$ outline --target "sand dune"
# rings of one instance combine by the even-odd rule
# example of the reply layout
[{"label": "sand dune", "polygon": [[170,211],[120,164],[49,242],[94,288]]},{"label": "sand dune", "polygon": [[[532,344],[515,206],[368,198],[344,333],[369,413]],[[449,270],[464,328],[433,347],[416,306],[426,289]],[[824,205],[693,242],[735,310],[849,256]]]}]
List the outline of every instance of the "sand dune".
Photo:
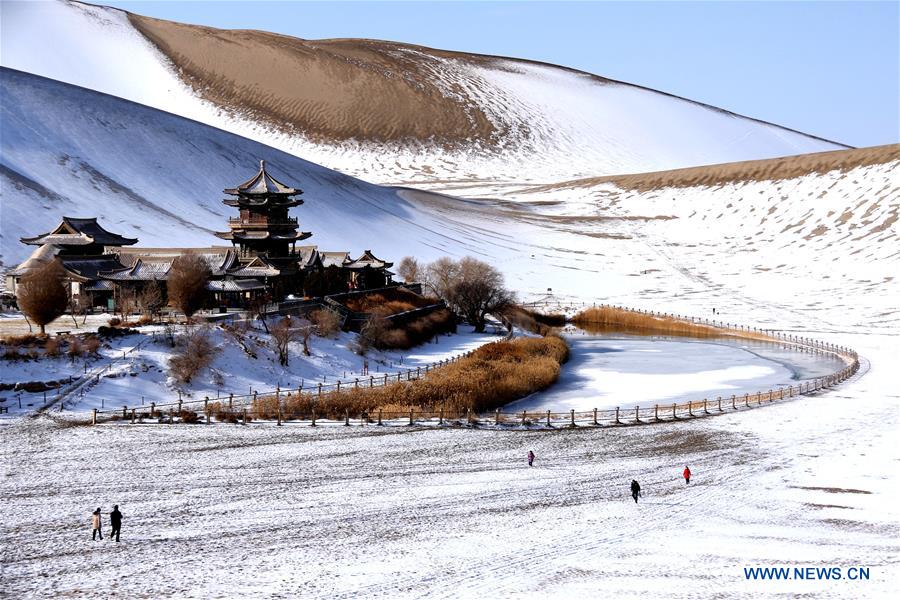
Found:
[{"label": "sand dune", "polygon": [[476,196],[486,192],[467,185],[468,181],[521,186],[598,176],[652,171],[842,149],[846,146],[683,98],[564,67],[520,59],[445,51],[394,42],[350,39],[306,40],[257,31],[223,30],[157,20],[106,7],[67,1],[32,3],[4,3],[3,66],[107,93],[220,128],[328,167],[373,182],[424,187],[437,191]]},{"label": "sand dune", "polygon": [[671,187],[711,186],[750,181],[772,181],[795,178],[813,174],[822,174],[834,171],[845,172],[856,167],[888,163],[900,160],[900,144],[894,144],[863,148],[815,153],[779,158],[736,162],[647,173],[587,178],[518,190],[518,193],[545,192],[554,190],[586,188],[605,183],[612,183],[623,189],[642,191]]}]

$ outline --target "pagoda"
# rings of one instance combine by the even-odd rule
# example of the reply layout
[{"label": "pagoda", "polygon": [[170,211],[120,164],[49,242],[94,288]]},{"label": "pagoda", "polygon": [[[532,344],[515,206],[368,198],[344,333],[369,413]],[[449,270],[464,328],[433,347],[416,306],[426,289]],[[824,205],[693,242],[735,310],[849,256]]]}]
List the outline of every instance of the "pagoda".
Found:
[{"label": "pagoda", "polygon": [[261,160],[259,170],[255,176],[234,188],[224,189],[225,193],[236,197],[223,200],[225,204],[239,209],[239,218],[229,218],[230,232],[216,232],[217,237],[231,242],[239,247],[239,256],[242,262],[251,263],[260,261],[274,265],[296,256],[296,243],[311,236],[311,232],[299,232],[297,219],[288,216],[289,209],[303,204],[303,200],[294,197],[304,193],[275,180],[266,170],[265,161]]}]

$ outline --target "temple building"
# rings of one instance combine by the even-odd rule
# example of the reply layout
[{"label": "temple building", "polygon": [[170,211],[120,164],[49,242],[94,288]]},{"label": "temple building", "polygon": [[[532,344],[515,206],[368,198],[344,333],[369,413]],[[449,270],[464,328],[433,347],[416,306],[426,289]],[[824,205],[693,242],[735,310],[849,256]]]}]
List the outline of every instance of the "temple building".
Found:
[{"label": "temple building", "polygon": [[231,246],[214,246],[206,248],[150,248],[132,247],[138,240],[112,233],[99,225],[96,218],[80,219],[65,217],[53,231],[31,238],[22,238],[22,243],[39,246],[28,259],[7,275],[7,288],[13,292],[20,278],[52,260],[58,260],[66,271],[70,293],[86,306],[112,309],[123,294],[136,294],[153,281],[164,287],[174,260],[184,254],[199,255],[210,268],[211,277],[207,287],[210,293],[209,305],[241,307],[260,294],[275,302],[289,296],[317,297],[357,289],[373,289],[391,283],[391,263],[380,259],[366,249],[356,260],[347,252],[319,251],[316,245],[296,245],[313,234],[299,230],[298,220],[289,216],[289,210],[303,204],[302,191],[279,182],[268,173],[264,161],[260,161],[258,172],[250,179],[223,192],[231,196],[222,203],[238,209],[238,217],[228,220],[229,231],[216,233],[219,238],[231,242]]}]

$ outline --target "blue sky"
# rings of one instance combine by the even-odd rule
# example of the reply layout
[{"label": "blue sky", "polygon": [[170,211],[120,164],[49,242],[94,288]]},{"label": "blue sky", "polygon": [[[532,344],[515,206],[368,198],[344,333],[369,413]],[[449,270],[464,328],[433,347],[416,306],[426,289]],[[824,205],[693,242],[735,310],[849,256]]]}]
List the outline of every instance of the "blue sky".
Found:
[{"label": "blue sky", "polygon": [[114,1],[105,3],[149,16],[223,28],[261,29],[308,39],[343,37],[359,37],[399,41],[446,49],[526,58],[559,64],[668,92],[847,144],[865,146],[900,142],[900,0],[875,2],[328,2]]}]

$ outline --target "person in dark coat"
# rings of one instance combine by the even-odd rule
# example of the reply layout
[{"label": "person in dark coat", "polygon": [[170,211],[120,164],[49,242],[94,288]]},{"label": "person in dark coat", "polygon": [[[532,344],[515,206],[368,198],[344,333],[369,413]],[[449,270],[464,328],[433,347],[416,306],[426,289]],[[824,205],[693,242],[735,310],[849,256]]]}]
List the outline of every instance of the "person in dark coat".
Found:
[{"label": "person in dark coat", "polygon": [[639,484],[636,480],[632,480],[631,484],[631,488],[632,496],[634,500],[636,504],[640,495],[640,491],[641,489]]},{"label": "person in dark coat", "polygon": [[101,514],[101,510],[99,506],[92,514],[92,540],[96,540],[98,534],[101,541],[103,538],[101,528],[102,521]]},{"label": "person in dark coat", "polygon": [[686,484],[689,484],[691,475],[691,472],[688,466],[685,466],[685,468],[683,472],[683,476],[685,480]]},{"label": "person in dark coat", "polygon": [[112,539],[114,535],[116,543],[119,542],[119,538],[122,519],[122,513],[118,510],[118,505],[114,505],[113,510],[110,514],[111,532],[109,538]]},{"label": "person in dark coat", "polygon": [[535,458],[535,453],[534,455],[533,451],[529,451],[527,456],[528,462],[528,466],[531,467],[533,466],[533,462]]}]

